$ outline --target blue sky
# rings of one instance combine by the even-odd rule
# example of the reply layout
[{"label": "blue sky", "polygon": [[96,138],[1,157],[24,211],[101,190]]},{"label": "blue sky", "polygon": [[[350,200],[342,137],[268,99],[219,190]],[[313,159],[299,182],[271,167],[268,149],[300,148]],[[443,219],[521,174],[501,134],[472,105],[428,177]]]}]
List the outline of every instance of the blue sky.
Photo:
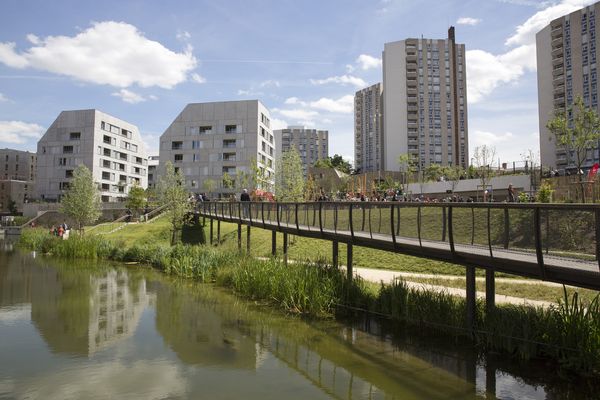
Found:
[{"label": "blue sky", "polygon": [[536,1],[532,0],[465,0],[453,1],[375,0],[304,1],[298,0],[130,1],[2,0],[0,19],[0,146],[35,151],[37,140],[62,110],[96,108],[137,125],[151,153],[156,153],[160,136],[187,103],[194,102],[259,99],[269,108],[276,126],[303,125],[330,130],[330,152],[353,158],[353,96],[356,90],[382,80],[380,59],[384,43],[412,37],[445,38],[450,24],[456,27],[457,42],[466,44],[470,151],[480,144],[494,145],[501,161],[519,161],[527,149],[538,151],[537,86],[535,68],[535,33],[555,18],[594,2],[589,0]]}]

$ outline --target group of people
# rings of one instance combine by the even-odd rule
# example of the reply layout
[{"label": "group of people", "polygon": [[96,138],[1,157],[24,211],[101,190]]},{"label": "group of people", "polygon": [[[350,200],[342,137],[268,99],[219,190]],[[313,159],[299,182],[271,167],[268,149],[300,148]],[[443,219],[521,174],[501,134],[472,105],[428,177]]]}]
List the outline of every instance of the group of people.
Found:
[{"label": "group of people", "polygon": [[67,234],[68,234],[69,228],[66,222],[63,222],[63,223],[57,226],[53,225],[50,230],[50,234],[61,238]]}]

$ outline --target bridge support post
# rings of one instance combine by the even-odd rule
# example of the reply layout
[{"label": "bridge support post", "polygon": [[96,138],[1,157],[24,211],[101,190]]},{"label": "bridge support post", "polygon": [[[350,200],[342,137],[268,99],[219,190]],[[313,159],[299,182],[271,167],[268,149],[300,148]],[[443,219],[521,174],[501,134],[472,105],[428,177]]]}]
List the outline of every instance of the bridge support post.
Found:
[{"label": "bridge support post", "polygon": [[332,261],[333,267],[338,268],[339,264],[338,258],[339,254],[339,249],[338,251],[339,245],[338,241],[334,240],[332,243]]},{"label": "bridge support post", "polygon": [[221,237],[221,221],[219,220],[217,220],[217,245],[220,245]]},{"label": "bridge support post", "polygon": [[495,307],[495,273],[493,269],[487,269],[486,272],[486,312],[492,312]]},{"label": "bridge support post", "polygon": [[276,254],[277,249],[276,247],[277,233],[274,229],[272,232],[272,247],[271,252],[272,256],[275,256]]},{"label": "bridge support post", "polygon": [[353,277],[353,259],[352,261],[353,253],[353,246],[350,242],[347,245],[347,277],[349,282],[351,282]]},{"label": "bridge support post", "polygon": [[237,233],[238,251],[241,251],[241,247],[242,235],[241,223],[238,223],[237,229]]},{"label": "bridge support post", "polygon": [[210,245],[214,244],[213,243],[213,220],[214,219],[210,218],[210,227],[209,231],[210,241]]},{"label": "bridge support post", "polygon": [[284,264],[287,265],[288,261],[288,235],[285,231],[283,234],[283,254]]},{"label": "bridge support post", "polygon": [[247,251],[248,255],[250,253],[251,245],[251,227],[249,224],[247,227],[247,244],[246,242]]},{"label": "bridge support post", "polygon": [[466,266],[466,324],[468,329],[472,331],[475,327],[476,305],[476,288],[475,271],[475,267],[471,266]]}]

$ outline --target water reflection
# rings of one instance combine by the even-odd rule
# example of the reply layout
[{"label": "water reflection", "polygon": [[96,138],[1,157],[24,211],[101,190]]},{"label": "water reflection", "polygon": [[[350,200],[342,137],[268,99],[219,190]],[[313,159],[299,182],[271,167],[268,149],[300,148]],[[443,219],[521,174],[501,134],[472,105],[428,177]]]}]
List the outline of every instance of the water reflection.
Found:
[{"label": "water reflection", "polygon": [[363,318],[345,325],[330,321],[305,321],[281,316],[206,285],[169,279],[152,271],[139,268],[127,269],[101,263],[93,266],[61,263],[16,252],[0,252],[0,352],[0,397],[32,397],[57,398],[97,398],[114,397],[157,398],[173,397],[238,398],[432,399],[505,398],[585,398],[594,391],[555,384],[542,368],[535,378],[515,378],[516,365],[496,357],[481,358],[471,346],[405,330],[403,335],[390,335],[399,330],[385,322]]}]

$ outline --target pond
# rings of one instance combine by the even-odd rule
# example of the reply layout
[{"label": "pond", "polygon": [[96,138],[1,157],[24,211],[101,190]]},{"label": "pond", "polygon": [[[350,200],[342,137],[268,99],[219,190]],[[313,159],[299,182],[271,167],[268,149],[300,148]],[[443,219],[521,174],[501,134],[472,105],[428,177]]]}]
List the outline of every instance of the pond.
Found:
[{"label": "pond", "polygon": [[307,321],[242,300],[227,292],[209,285],[169,278],[149,268],[88,261],[67,262],[18,251],[5,243],[0,252],[0,398],[87,399],[122,398],[156,399],[171,398],[243,399],[435,399],[508,398],[531,399],[556,398],[589,398],[589,391],[573,384],[557,384],[544,365],[534,368],[477,354],[469,344],[406,332],[398,336],[390,335],[384,322],[364,318],[345,324],[334,321]]}]

